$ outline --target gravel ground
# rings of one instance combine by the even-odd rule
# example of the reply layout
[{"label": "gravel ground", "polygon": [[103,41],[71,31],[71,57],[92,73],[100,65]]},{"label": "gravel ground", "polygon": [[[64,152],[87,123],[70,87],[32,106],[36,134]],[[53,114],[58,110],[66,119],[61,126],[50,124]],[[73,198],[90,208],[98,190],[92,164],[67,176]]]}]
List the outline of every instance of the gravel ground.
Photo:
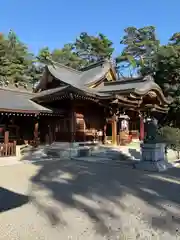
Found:
[{"label": "gravel ground", "polygon": [[36,240],[55,240],[78,239],[82,240],[121,239],[180,239],[180,169],[172,169],[165,173],[157,174],[151,174],[132,169],[128,167],[122,166],[115,167],[104,164],[89,163],[72,161],[56,161],[52,162],[41,162],[34,164],[24,164],[0,167],[0,240]]}]

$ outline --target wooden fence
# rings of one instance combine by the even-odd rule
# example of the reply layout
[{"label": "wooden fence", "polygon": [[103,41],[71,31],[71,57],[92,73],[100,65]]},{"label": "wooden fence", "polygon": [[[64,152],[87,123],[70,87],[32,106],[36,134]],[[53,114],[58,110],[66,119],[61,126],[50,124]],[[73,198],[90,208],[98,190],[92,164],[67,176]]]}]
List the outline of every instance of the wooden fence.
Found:
[{"label": "wooden fence", "polygon": [[12,143],[0,143],[0,157],[3,157],[16,156],[16,143],[15,141]]}]

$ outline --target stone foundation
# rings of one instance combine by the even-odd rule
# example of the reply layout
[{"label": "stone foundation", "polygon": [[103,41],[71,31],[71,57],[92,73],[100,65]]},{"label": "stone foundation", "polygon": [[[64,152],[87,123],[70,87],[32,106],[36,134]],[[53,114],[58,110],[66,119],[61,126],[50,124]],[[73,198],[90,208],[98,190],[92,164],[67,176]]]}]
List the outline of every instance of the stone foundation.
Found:
[{"label": "stone foundation", "polygon": [[93,150],[97,149],[98,147],[98,142],[78,142],[68,143],[56,142],[46,147],[46,151],[45,151],[48,156],[57,157],[64,159],[67,159],[77,157],[86,157],[91,156]]},{"label": "stone foundation", "polygon": [[161,143],[151,144],[147,143],[143,144],[145,143],[141,144],[141,158],[140,162],[135,165],[135,168],[150,171],[157,172],[161,172],[166,170],[171,167],[173,166],[167,161],[165,153],[165,144]]}]

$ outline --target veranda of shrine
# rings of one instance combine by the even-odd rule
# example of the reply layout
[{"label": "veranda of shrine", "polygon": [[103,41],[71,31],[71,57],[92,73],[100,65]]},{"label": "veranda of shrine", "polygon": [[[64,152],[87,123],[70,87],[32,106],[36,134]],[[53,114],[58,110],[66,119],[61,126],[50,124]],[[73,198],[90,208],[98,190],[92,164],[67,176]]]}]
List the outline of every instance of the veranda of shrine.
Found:
[{"label": "veranda of shrine", "polygon": [[45,67],[43,76],[34,91],[8,86],[2,86],[0,89],[0,137],[1,146],[0,151],[0,156],[8,156],[16,154],[16,145],[25,144],[32,144],[36,146],[39,144],[50,144],[53,142],[75,142],[102,141],[104,144],[109,143],[116,145],[126,144],[135,139],[143,140],[144,136],[144,117],[149,114],[162,118],[165,114],[168,108],[168,103],[161,89],[150,76],[120,80],[112,63],[108,61],[101,61],[78,71],[62,65],[57,62]]}]

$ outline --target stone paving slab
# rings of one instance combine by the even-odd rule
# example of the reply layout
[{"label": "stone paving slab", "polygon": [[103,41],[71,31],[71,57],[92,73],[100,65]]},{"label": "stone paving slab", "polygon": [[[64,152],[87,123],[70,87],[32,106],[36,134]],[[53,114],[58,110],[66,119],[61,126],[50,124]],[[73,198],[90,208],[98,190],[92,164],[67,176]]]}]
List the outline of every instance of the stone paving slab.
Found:
[{"label": "stone paving slab", "polygon": [[140,171],[129,169],[122,167],[114,167],[82,164],[70,163],[58,161],[58,163],[34,165],[28,165],[24,164],[8,167],[0,168],[0,182],[2,187],[19,195],[29,196],[30,200],[26,203],[20,203],[19,207],[11,208],[7,211],[1,212],[0,217],[0,240],[60,240],[99,240],[134,239],[143,240],[147,239],[154,240],[176,240],[180,239],[180,208],[179,206],[180,200],[179,196],[180,176],[178,172],[169,171],[167,174],[147,174]]},{"label": "stone paving slab", "polygon": [[16,156],[12,157],[0,157],[0,167],[5,166],[9,166],[14,165],[21,164],[21,163]]}]

